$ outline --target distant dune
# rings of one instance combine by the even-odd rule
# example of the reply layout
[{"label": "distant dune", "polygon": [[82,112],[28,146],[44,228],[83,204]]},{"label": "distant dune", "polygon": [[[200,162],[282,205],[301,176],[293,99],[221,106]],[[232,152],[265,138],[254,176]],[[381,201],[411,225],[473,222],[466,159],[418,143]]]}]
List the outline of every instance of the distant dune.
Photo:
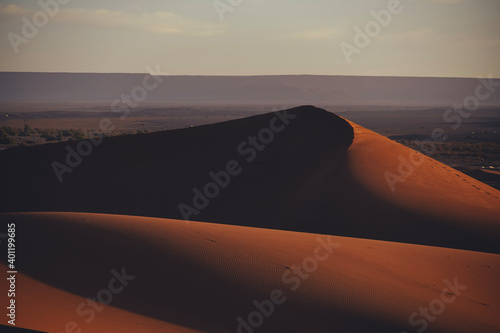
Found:
[{"label": "distant dune", "polygon": [[[500,329],[499,301],[500,256],[459,250],[282,231],[128,216],[65,213],[0,214],[1,223],[16,222],[18,238],[18,262],[23,269],[18,281],[18,326],[62,333],[69,321],[85,332],[252,332],[244,327],[248,322],[260,323],[254,332],[388,332],[415,331],[425,326],[426,332],[467,333],[471,332],[494,333]],[[84,298],[100,298],[110,302],[108,306],[92,308]],[[432,307],[431,321],[414,312]],[[125,279],[126,285],[114,278],[113,270]],[[409,317],[418,324],[409,325]],[[106,296],[106,289],[116,291]],[[261,313],[251,316],[260,307]]]},{"label": "distant dune", "polygon": [[[239,120],[194,128],[141,135],[107,138],[69,172],[62,173],[60,184],[51,164],[55,161],[65,165],[69,150],[77,151],[77,143],[62,143],[33,147],[21,147],[0,152],[0,158],[10,162],[0,165],[0,185],[10,193],[0,203],[0,211],[60,211],[106,213],[184,219],[267,228],[348,236],[500,253],[500,192],[488,186],[429,158],[421,155],[422,162],[410,175],[395,183],[393,193],[386,177],[386,171],[398,176],[402,158],[408,160],[413,151],[381,136],[315,107],[300,107],[284,113],[293,117],[281,132],[274,133],[274,139],[258,150],[251,145],[248,138],[259,134],[277,115],[273,113]],[[230,178],[230,184],[219,189],[217,197],[201,199],[197,191],[204,192],[205,185],[215,182],[211,173],[218,174],[226,169],[229,161],[236,161],[240,172]],[[187,215],[181,211],[196,209]]]},{"label": "distant dune", "polygon": [[[451,107],[454,103],[461,102],[470,95],[475,95],[477,86],[482,84],[479,80],[470,78],[385,77],[297,75],[279,76],[184,76],[166,75],[160,77],[159,86],[148,92],[146,98],[141,104],[150,103],[178,105],[260,105],[279,104],[279,106],[312,104],[319,105],[364,105],[372,107],[379,105],[390,106],[438,106]],[[110,103],[124,94],[130,94],[135,87],[144,85],[145,74],[103,74],[81,73],[28,73],[0,72],[0,103],[31,103]],[[500,105],[500,90],[490,86],[483,88],[482,93],[492,92],[491,96],[481,102],[481,106]],[[148,81],[149,85],[155,85],[156,81]]]}]

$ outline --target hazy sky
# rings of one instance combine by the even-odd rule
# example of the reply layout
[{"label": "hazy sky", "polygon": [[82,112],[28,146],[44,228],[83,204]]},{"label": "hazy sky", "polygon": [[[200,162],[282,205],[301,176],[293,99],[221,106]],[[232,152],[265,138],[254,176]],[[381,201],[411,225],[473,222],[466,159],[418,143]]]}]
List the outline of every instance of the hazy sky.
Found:
[{"label": "hazy sky", "polygon": [[[53,18],[43,13],[38,0],[0,0],[0,71],[83,72],[145,72],[146,66],[160,65],[162,71],[175,75],[237,75],[292,74],[475,77],[491,75],[500,78],[500,0],[401,0],[400,5],[393,4],[390,20],[385,26],[375,23],[371,11],[387,10],[388,4],[398,0],[220,0],[220,8],[232,9],[218,14],[212,0],[57,0],[66,3],[53,12]],[[355,26],[364,31],[367,23],[371,29],[370,45],[357,44],[356,52],[351,52],[349,64],[339,44],[355,46]],[[38,32],[28,28],[35,18],[38,22]],[[42,3],[55,3],[56,0],[41,0]]]}]

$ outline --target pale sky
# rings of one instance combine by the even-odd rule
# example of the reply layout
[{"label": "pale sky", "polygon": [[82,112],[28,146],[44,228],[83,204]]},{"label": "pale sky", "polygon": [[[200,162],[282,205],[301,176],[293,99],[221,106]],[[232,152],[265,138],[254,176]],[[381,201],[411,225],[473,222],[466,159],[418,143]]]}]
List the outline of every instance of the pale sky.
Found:
[{"label": "pale sky", "polygon": [[[0,0],[0,71],[144,73],[146,67],[159,65],[163,71],[173,75],[269,75],[292,74],[459,77],[500,76],[500,0],[401,0],[385,27],[374,21],[371,11],[387,11],[389,0],[220,0],[219,4],[236,4],[222,14],[223,22],[210,0],[41,0],[42,4],[63,2],[51,17],[43,12],[38,0]],[[368,22],[373,30],[370,45],[357,48],[357,52],[350,55],[351,63],[347,62],[340,46],[342,42],[354,46],[355,26],[364,31]],[[27,28],[35,17],[38,21],[37,33]]]}]

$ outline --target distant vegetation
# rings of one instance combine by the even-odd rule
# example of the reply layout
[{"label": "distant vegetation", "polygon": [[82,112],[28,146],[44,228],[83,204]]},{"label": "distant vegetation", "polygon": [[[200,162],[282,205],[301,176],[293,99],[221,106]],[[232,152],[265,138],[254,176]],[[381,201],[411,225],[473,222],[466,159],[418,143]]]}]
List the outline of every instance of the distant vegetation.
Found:
[{"label": "distant vegetation", "polygon": [[[32,128],[27,124],[25,124],[23,129],[19,129],[7,126],[0,127],[0,145],[4,148],[22,145],[35,145],[53,142],[59,142],[73,140],[77,141],[86,139],[93,134],[91,133],[87,133],[80,129],[72,129],[54,130],[50,129],[46,130],[42,130],[37,128]],[[119,131],[115,131],[115,135],[145,134],[150,132],[150,130],[144,129],[140,129],[135,131],[129,130]]]},{"label": "distant vegetation", "polygon": [[0,128],[0,144],[13,145],[17,144],[16,143],[16,141],[14,137],[16,134],[15,130],[13,128],[9,127],[4,127]]},{"label": "distant vegetation", "polygon": [[451,166],[489,166],[500,167],[500,142],[481,142],[455,141],[435,142],[431,144],[418,140],[395,140],[398,142],[408,147],[423,153],[427,152],[429,156],[441,162]]}]

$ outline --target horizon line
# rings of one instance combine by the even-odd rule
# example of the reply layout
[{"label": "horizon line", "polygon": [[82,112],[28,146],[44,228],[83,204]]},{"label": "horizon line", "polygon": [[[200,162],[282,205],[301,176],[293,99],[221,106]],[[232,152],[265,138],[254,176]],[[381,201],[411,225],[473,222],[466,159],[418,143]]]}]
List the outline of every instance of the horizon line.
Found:
[{"label": "horizon line", "polygon": [[[159,76],[186,77],[261,77],[302,77],[306,76],[329,77],[362,77],[385,78],[423,78],[446,79],[479,79],[484,77],[478,76],[477,77],[471,76],[424,76],[386,75],[349,75],[341,74],[343,75],[335,74],[262,74],[240,75],[230,75],[208,74],[167,74]],[[0,71],[0,74],[8,73],[15,74],[88,74],[117,75],[144,75],[150,73],[144,72],[82,72],[60,71],[53,71],[55,72],[45,71],[36,72],[28,71]],[[492,77],[492,79],[500,79],[500,77]]]}]

